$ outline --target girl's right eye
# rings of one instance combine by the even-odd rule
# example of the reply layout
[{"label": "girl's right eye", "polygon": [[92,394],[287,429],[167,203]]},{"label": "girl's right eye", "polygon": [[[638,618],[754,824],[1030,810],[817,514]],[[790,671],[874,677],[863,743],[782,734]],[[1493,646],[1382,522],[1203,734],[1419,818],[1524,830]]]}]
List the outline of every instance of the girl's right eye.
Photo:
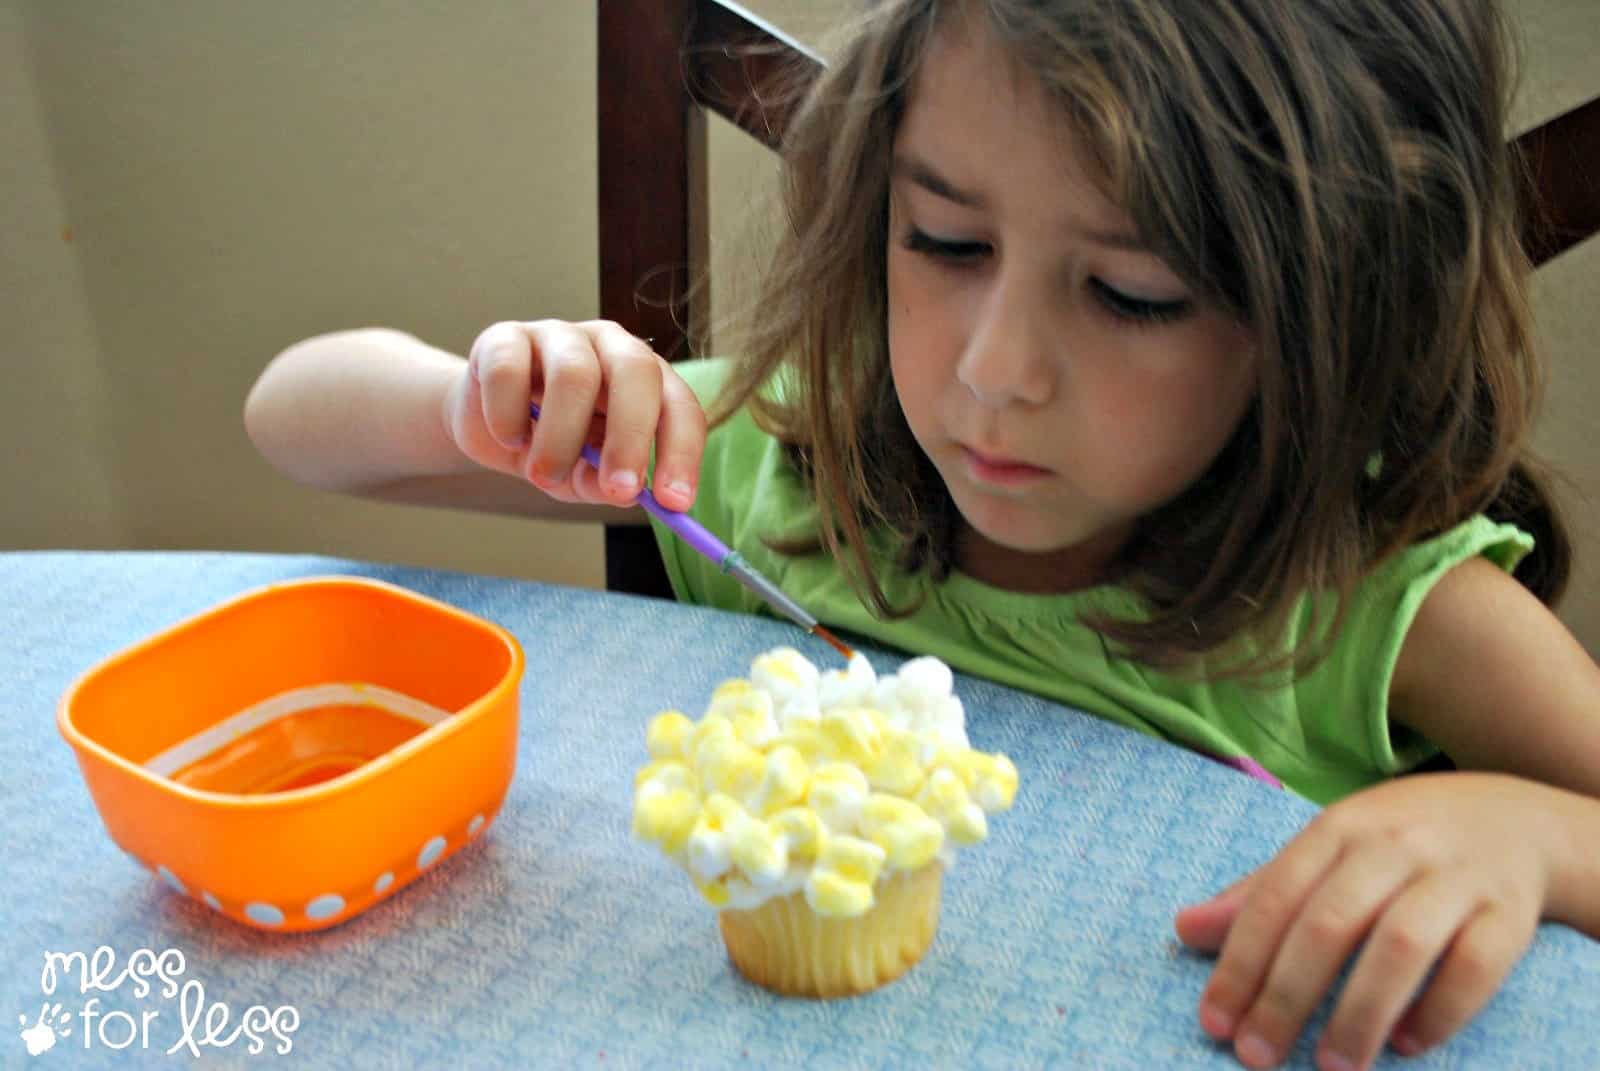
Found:
[{"label": "girl's right eye", "polygon": [[907,250],[950,262],[963,263],[976,260],[990,253],[990,246],[985,242],[943,239],[935,237],[917,228],[910,228],[901,242]]}]

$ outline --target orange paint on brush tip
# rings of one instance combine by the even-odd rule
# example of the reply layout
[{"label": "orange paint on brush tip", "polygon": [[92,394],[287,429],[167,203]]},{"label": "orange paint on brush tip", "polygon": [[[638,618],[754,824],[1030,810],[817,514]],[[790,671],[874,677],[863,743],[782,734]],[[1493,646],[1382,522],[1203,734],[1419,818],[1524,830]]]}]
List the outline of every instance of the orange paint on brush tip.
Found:
[{"label": "orange paint on brush tip", "polygon": [[812,634],[823,640],[836,650],[848,660],[853,658],[854,653],[852,649],[840,640],[823,626],[818,624],[811,629]]}]

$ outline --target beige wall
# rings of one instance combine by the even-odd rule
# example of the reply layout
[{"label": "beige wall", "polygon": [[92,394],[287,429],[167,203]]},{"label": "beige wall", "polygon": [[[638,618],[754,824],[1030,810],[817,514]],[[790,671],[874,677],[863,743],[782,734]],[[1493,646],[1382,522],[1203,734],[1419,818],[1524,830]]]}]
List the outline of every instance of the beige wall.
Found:
[{"label": "beige wall", "polygon": [[[372,323],[390,324],[459,350],[489,321],[512,316],[591,316],[596,308],[593,0],[478,0],[438,5],[168,0],[158,4],[0,0],[0,177],[0,350],[10,385],[0,396],[13,461],[0,472],[0,547],[111,546],[308,550],[596,585],[602,578],[598,530],[358,502],[289,485],[256,459],[238,416],[247,387],[272,353],[308,333]],[[1600,242],[1591,242],[1540,273],[1536,299],[1556,378],[1541,442],[1573,475],[1586,565],[1566,614],[1592,651],[1600,651],[1599,361],[1600,305],[1592,299]],[[1514,0],[1527,36],[1527,77],[1517,121],[1523,127],[1600,90],[1590,59],[1600,45],[1600,5],[1590,0]],[[770,159],[720,122],[711,126],[714,265],[735,249],[742,207],[769,179]],[[748,7],[812,40],[856,0],[750,0]]]},{"label": "beige wall", "polygon": [[3,510],[0,544],[239,548],[318,551],[598,584],[602,579],[598,529],[539,525],[502,518],[365,503],[294,487],[259,462],[244,435],[239,412],[249,384],[272,353],[310,333],[377,322],[462,350],[485,324],[514,315],[593,316],[596,303],[592,5],[561,0],[424,5],[174,0],[142,5],[0,1],[5,19],[3,78],[28,92],[0,94],[21,200],[7,196],[6,271],[28,270],[0,299],[6,362],[49,389],[5,393],[3,418],[52,469],[8,465],[0,495],[32,508]]},{"label": "beige wall", "polygon": [[7,387],[0,394],[0,427],[6,428],[8,456],[0,482],[0,546],[74,545],[110,548],[123,542],[124,521],[115,487],[112,441],[102,419],[107,403],[106,382],[78,260],[66,234],[67,214],[25,49],[21,11],[13,4],[0,5],[0,146],[5,146],[0,164],[0,348]]}]

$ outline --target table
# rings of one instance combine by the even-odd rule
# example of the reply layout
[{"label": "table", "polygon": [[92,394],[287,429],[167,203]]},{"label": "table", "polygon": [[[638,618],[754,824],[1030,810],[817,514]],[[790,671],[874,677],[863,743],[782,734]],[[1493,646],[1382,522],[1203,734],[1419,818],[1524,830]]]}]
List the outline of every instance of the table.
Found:
[{"label": "table", "polygon": [[[383,1068],[889,1066],[1132,1068],[1238,1066],[1200,1031],[1194,1013],[1211,961],[1182,951],[1172,936],[1172,914],[1269,858],[1315,811],[1311,805],[1215,763],[1063,707],[982,681],[958,677],[974,746],[1011,755],[1022,779],[1014,809],[991,822],[991,840],[963,856],[947,878],[941,929],[927,957],[900,981],[862,998],[827,1003],[777,998],[743,981],[726,961],[711,911],[670,863],[629,837],[632,774],[643,761],[646,719],[670,705],[698,714],[713,687],[767,647],[791,643],[825,664],[829,650],[782,622],[588,590],[318,557],[183,553],[0,553],[0,631],[5,733],[0,738],[0,826],[7,844],[0,893],[0,1005],[18,1016],[18,1032],[52,1010],[41,1002],[43,953],[110,949],[119,969],[138,949],[182,951],[186,978],[203,982],[206,1005],[225,1004],[233,1029],[246,1008],[292,1006],[300,1021],[286,1040],[257,1025],[264,1051],[250,1056],[247,1035],[204,1053],[203,1066]],[[321,934],[289,935],[253,932],[172,891],[122,853],[106,835],[55,721],[55,702],[77,674],[113,652],[222,600],[266,582],[335,573],[387,579],[499,622],[517,635],[527,654],[517,771],[500,818],[480,840],[374,909]],[[1585,1068],[1600,1066],[1600,944],[1548,923],[1507,987],[1460,1037],[1417,1062],[1385,1057],[1384,1067]],[[140,999],[129,984],[107,993],[86,1028],[77,987],[56,989],[69,1032],[35,1066],[120,1068],[196,1062],[182,1043],[184,1010],[155,989]],[[0,1043],[0,1066],[31,1066],[21,1039]],[[1295,1049],[1290,1066],[1310,1067],[1311,1036]],[[129,1030],[144,1010],[156,1013],[144,1038]],[[902,657],[874,650],[880,672]]]}]

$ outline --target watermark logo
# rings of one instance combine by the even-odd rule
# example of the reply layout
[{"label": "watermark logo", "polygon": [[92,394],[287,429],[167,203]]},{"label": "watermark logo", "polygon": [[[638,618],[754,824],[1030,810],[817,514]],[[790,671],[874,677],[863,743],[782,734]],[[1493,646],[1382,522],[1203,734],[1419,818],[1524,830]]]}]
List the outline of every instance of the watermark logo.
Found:
[{"label": "watermark logo", "polygon": [[[18,1014],[19,1037],[29,1056],[40,1056],[58,1047],[157,1050],[173,1056],[185,1052],[198,1058],[203,1048],[228,1048],[240,1042],[251,1056],[271,1051],[285,1056],[292,1051],[294,1034],[300,1024],[299,1012],[290,1004],[271,1009],[253,1004],[237,1016],[226,1002],[209,999],[202,980],[184,977],[188,966],[181,951],[172,947],[159,953],[141,947],[119,964],[115,950],[102,945],[93,952],[44,952],[40,986],[44,999],[31,1025],[26,1013]],[[138,1016],[124,1009],[107,1009],[99,994],[123,991],[140,1001],[162,1001],[177,1007],[138,1007]],[[175,1016],[163,1020],[163,1012],[176,1010]]]},{"label": "watermark logo", "polygon": [[29,1055],[38,1055],[53,1048],[58,1040],[71,1034],[71,1016],[62,1010],[59,1002],[52,1003],[46,1000],[42,1005],[38,1016],[32,1026],[28,1026],[26,1014],[19,1015],[19,1022],[22,1027],[20,1036],[26,1045]]}]

